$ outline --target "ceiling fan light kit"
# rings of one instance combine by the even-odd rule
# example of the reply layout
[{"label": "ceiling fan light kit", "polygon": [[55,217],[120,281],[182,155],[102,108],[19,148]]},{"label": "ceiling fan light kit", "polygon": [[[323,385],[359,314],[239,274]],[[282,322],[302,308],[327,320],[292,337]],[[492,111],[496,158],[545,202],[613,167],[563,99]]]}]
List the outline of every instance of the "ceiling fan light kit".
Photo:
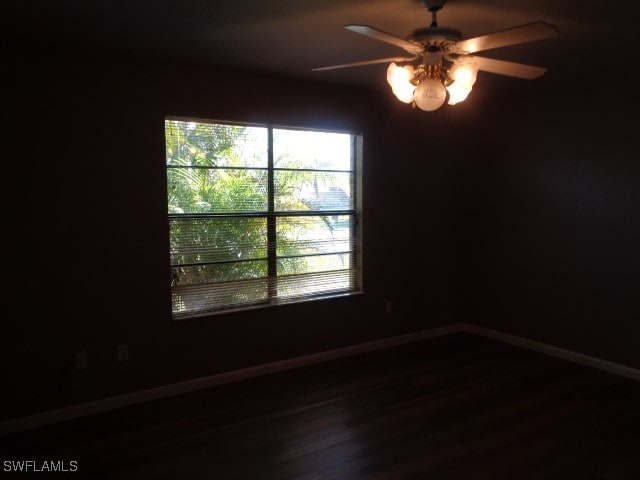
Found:
[{"label": "ceiling fan light kit", "polygon": [[540,21],[464,40],[460,32],[456,29],[438,26],[436,14],[445,4],[447,0],[421,0],[421,4],[432,14],[432,21],[429,27],[417,29],[411,32],[403,39],[366,25],[346,25],[345,29],[389,43],[404,49],[412,57],[395,57],[356,62],[312,69],[318,71],[390,62],[387,69],[387,81],[397,99],[425,111],[436,111],[448,100],[448,105],[454,105],[465,100],[471,91],[480,70],[523,79],[532,79],[537,78],[547,72],[545,68],[472,55],[476,52],[554,37],[557,33],[556,27]]}]

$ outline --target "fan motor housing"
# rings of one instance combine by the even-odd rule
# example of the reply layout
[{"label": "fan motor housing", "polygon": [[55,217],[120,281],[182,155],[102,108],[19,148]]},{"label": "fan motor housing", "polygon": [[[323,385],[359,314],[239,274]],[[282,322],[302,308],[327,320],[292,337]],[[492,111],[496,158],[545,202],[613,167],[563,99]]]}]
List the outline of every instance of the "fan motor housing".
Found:
[{"label": "fan motor housing", "polygon": [[427,48],[431,47],[432,48],[441,49],[454,44],[462,39],[462,35],[460,31],[456,29],[445,27],[425,27],[411,32],[406,36],[406,40],[424,45]]}]

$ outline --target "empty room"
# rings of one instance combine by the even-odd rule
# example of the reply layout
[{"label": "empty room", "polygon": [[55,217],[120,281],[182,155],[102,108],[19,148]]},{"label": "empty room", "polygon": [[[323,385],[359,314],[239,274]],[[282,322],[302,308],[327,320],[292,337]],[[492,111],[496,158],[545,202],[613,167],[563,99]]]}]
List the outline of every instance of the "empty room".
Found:
[{"label": "empty room", "polygon": [[640,150],[634,50],[639,41],[632,2],[598,4],[576,0],[307,0],[303,1],[159,0],[154,1],[6,0],[0,5],[3,69],[3,303],[0,447],[3,477],[60,476],[97,479],[170,478],[333,480],[568,479],[627,480],[640,479]]}]

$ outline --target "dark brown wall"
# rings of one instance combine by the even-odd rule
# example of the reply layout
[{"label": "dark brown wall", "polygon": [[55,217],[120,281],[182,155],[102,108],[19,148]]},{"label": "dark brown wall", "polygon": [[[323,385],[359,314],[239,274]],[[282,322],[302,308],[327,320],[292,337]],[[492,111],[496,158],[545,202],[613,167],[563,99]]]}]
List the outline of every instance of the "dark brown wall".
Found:
[{"label": "dark brown wall", "polygon": [[[379,93],[179,64],[171,65],[131,59],[76,57],[37,59],[18,58],[12,69],[12,96],[5,120],[9,154],[6,159],[3,199],[8,211],[7,294],[22,300],[9,302],[12,312],[3,345],[9,363],[8,406],[1,413],[7,418],[355,344],[450,323],[453,311],[451,219],[453,215],[448,197],[449,165],[437,146],[431,156],[424,153],[424,116],[417,136],[402,116],[408,111]],[[174,323],[170,319],[163,123],[165,114],[359,131],[364,137],[364,295]],[[90,368],[80,371],[73,369],[74,351],[87,350]],[[116,344],[128,343],[131,360],[122,366],[116,362]],[[446,124],[434,123],[433,138],[447,138]],[[393,300],[394,314],[385,316],[385,299]]]},{"label": "dark brown wall", "polygon": [[463,308],[468,321],[595,357],[640,368],[640,161],[637,121],[639,101],[616,79],[595,78],[576,72],[575,77],[556,80],[554,89],[526,88],[531,94],[496,108],[491,122],[486,125],[475,156],[467,162],[469,192],[476,191],[464,200],[459,213],[468,219],[466,235],[460,236],[461,246],[459,253],[471,270],[465,278]]},{"label": "dark brown wall", "polygon": [[[640,366],[639,348],[640,222],[638,136],[633,123],[638,103],[593,102],[588,84],[548,98],[541,93],[543,84],[526,84],[528,96],[483,90],[482,75],[468,101],[427,115],[394,100],[386,90],[377,92],[193,66],[127,59],[76,57],[38,59],[28,54],[8,62],[7,98],[3,110],[3,293],[5,309],[2,342],[5,374],[2,419],[51,409],[456,322],[474,323],[632,366]],[[364,295],[175,323],[170,320],[163,128],[165,114],[361,131],[364,136]],[[81,349],[89,352],[89,370],[73,370],[73,353]],[[116,344],[128,343],[131,360],[124,366],[116,362]],[[385,299],[393,300],[393,315],[384,315]]]}]

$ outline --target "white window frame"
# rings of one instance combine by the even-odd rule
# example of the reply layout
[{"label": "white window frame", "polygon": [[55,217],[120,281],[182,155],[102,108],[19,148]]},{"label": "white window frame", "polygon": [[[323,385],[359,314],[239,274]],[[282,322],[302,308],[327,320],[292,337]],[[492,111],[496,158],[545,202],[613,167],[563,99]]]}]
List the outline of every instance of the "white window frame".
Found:
[{"label": "white window frame", "polygon": [[[172,317],[175,321],[237,311],[353,295],[362,293],[362,227],[361,223],[362,201],[362,135],[354,132],[277,126],[262,124],[252,124],[169,116],[165,117],[165,136],[168,122],[189,122],[237,127],[250,127],[267,129],[267,188],[268,196],[267,209],[262,211],[211,213],[184,213],[168,212],[171,245],[175,245],[172,226],[175,222],[222,221],[227,218],[238,219],[251,217],[266,219],[267,277],[235,281],[219,282],[214,278],[199,285],[180,285],[177,273],[185,269],[184,265],[176,262],[176,252],[172,246],[170,254]],[[280,169],[274,165],[274,134],[276,130],[346,134],[350,135],[351,163],[349,171],[339,171],[349,175],[351,186],[350,204],[343,208],[278,211],[274,203],[276,174]],[[277,256],[277,222],[296,216],[310,218],[321,217],[348,218],[349,250],[341,253],[346,254],[350,262],[347,285],[343,286],[345,272],[339,271],[341,280],[328,289],[325,284],[331,284],[331,272],[325,272],[279,276],[277,264],[283,257]],[[262,292],[266,287],[266,297],[256,301],[220,301],[225,298],[231,298],[235,288],[254,288]],[[188,166],[171,164],[169,152],[167,149],[167,188],[171,169],[192,168]],[[281,294],[279,286],[283,281],[288,282],[289,291],[302,291],[308,293]],[[188,297],[196,299],[196,307],[185,305],[183,300]],[[310,281],[317,290],[309,293],[307,284],[303,287],[301,282]],[[215,169],[223,167],[213,166],[208,168]],[[303,257],[310,257],[313,255],[299,255]],[[169,194],[166,201],[169,207]]]}]

